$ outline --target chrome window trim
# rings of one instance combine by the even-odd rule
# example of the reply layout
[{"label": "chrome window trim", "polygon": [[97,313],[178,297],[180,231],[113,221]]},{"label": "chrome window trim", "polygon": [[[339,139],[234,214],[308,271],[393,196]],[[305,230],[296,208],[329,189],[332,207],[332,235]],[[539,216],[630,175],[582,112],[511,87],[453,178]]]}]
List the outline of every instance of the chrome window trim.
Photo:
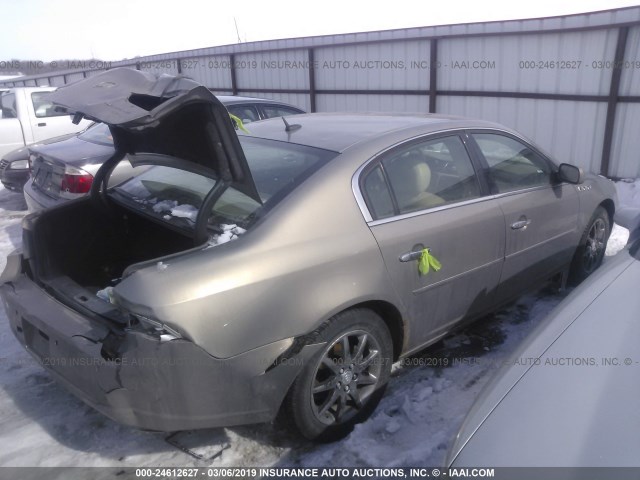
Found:
[{"label": "chrome window trim", "polygon": [[420,210],[378,220],[372,220],[366,223],[371,227],[381,225],[424,215],[438,212],[454,208],[456,208],[492,200],[496,198],[496,196],[481,196],[476,198],[460,202],[453,203],[436,207]]}]

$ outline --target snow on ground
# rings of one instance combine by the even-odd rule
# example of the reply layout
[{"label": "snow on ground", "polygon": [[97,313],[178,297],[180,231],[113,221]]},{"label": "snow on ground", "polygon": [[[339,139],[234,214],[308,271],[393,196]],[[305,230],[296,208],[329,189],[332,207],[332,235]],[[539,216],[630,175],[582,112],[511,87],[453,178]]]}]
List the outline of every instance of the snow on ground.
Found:
[{"label": "snow on ground", "polygon": [[[468,409],[493,372],[509,357],[528,333],[566,295],[550,287],[546,287],[489,316],[426,350],[395,365],[386,395],[370,420],[360,425],[344,440],[332,444],[316,445],[302,441],[277,425],[259,425],[181,433],[172,438],[178,443],[204,455],[203,461],[196,459],[167,442],[166,434],[147,432],[119,425],[88,407],[52,380],[48,374],[17,342],[10,331],[5,311],[0,308],[0,466],[299,466],[373,466],[442,465],[447,450]],[[22,196],[0,188],[0,268],[4,268],[6,255],[21,243],[20,221],[27,211]],[[640,182],[619,185],[624,204],[640,204]],[[615,225],[606,255],[615,255],[624,245],[629,232]]]}]

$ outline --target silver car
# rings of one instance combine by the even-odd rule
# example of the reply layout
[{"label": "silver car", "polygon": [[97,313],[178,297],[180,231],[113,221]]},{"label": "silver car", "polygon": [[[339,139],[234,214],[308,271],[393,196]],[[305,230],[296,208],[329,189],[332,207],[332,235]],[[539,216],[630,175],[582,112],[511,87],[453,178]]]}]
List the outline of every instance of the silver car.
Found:
[{"label": "silver car", "polygon": [[[449,453],[447,465],[454,467],[517,467],[536,466],[559,467],[640,467],[640,415],[638,411],[640,360],[638,353],[640,297],[636,294],[640,280],[640,243],[638,239],[640,214],[632,215],[620,221],[616,214],[617,223],[634,227],[630,246],[610,260],[594,275],[573,291],[535,331],[486,387],[472,407],[459,432]],[[615,470],[592,472],[594,478],[622,478],[626,475]],[[584,478],[585,472],[576,476],[566,472],[565,478]],[[626,478],[637,477],[637,473],[627,471]]]},{"label": "silver car", "polygon": [[[313,114],[253,123],[250,134],[238,135],[221,103],[205,88],[183,78],[155,77],[128,69],[114,69],[56,91],[54,101],[83,116],[109,125],[117,152],[98,170],[89,196],[24,218],[23,248],[10,255],[0,289],[15,337],[68,389],[112,419],[141,428],[168,431],[269,421],[280,411],[309,439],[331,439],[343,435],[372,412],[383,394],[394,360],[425,348],[458,327],[552,277],[583,279],[601,263],[615,207],[615,188],[608,179],[583,174],[577,167],[556,163],[515,132],[492,123],[440,116]],[[121,161],[145,170],[117,187],[106,188],[111,173]]]}]

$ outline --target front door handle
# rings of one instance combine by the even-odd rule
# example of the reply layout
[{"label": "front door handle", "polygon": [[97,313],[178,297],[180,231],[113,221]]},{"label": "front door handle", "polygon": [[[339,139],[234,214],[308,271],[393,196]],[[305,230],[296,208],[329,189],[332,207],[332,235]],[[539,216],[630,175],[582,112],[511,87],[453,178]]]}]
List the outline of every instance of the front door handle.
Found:
[{"label": "front door handle", "polygon": [[38,123],[37,126],[39,127],[43,127],[47,125],[45,122],[41,122],[43,123]]},{"label": "front door handle", "polygon": [[531,220],[527,219],[523,219],[516,222],[511,225],[511,229],[515,230],[520,229],[526,229],[526,228],[531,222]]}]

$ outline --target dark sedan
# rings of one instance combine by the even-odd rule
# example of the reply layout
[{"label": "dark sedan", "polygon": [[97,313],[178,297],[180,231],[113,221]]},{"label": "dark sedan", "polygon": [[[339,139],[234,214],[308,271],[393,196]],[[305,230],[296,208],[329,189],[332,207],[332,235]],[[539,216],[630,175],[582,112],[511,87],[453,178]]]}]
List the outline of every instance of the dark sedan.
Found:
[{"label": "dark sedan", "polygon": [[0,162],[0,180],[6,189],[17,192],[22,192],[24,185],[28,181],[30,174],[28,163],[29,149],[31,147],[50,144],[64,141],[77,135],[77,133],[71,133],[41,141],[34,145],[22,147],[5,154]]}]

